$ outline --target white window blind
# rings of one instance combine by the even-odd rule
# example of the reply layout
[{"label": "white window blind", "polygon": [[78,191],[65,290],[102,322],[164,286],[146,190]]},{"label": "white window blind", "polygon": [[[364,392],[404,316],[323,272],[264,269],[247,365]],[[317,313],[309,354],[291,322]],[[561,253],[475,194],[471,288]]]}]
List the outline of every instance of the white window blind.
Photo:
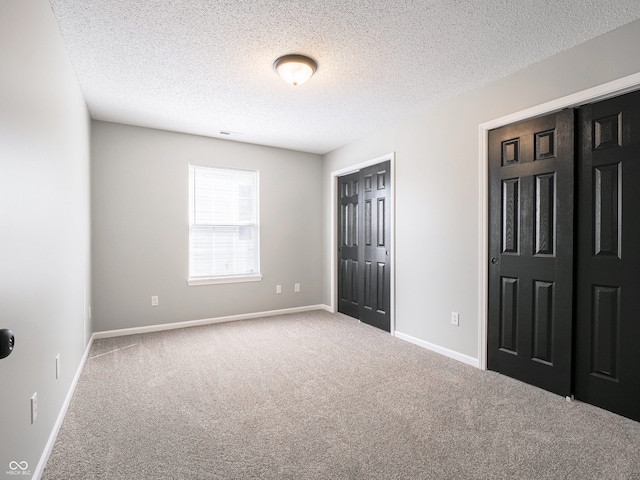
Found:
[{"label": "white window blind", "polygon": [[258,172],[254,171],[194,165],[189,165],[190,195],[190,243],[189,280],[229,278],[255,277],[260,275],[259,256],[259,216],[258,207],[259,189]]}]

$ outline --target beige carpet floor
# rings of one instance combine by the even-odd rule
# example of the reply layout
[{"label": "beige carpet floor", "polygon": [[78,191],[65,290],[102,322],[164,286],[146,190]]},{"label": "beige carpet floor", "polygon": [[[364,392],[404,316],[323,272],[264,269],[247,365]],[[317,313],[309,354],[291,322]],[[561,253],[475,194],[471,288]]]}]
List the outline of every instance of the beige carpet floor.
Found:
[{"label": "beige carpet floor", "polygon": [[640,479],[640,424],[581,402],[568,402],[560,397],[492,372],[482,371],[418,347],[345,316],[319,311],[296,315],[290,315],[100,340],[94,343],[43,476],[43,480],[98,479],[480,479]]}]

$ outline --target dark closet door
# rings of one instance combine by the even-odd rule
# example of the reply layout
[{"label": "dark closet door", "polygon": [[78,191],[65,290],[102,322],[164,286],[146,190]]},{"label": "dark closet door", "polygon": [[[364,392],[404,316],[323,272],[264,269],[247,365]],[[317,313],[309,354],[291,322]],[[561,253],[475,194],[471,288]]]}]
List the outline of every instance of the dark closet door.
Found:
[{"label": "dark closet door", "polygon": [[389,263],[390,255],[390,195],[391,191],[390,176],[390,161],[361,170],[362,185],[363,189],[362,214],[362,269],[361,273],[362,303],[360,311],[360,320],[386,331],[390,331],[390,267]]},{"label": "dark closet door", "polygon": [[356,318],[375,327],[390,331],[390,314],[391,292],[390,283],[391,267],[390,263],[391,213],[390,206],[391,188],[390,162],[388,161],[361,170],[338,179],[339,203],[338,307],[338,311]]},{"label": "dark closet door", "polygon": [[360,172],[338,178],[338,185],[339,207],[338,218],[339,224],[338,245],[338,311],[352,317],[359,318],[360,304],[359,297],[360,293],[359,280],[360,231],[359,224],[359,218]]},{"label": "dark closet door", "polygon": [[574,110],[567,110],[558,113],[489,131],[489,269],[488,368],[512,377],[565,396],[571,394],[573,255]]},{"label": "dark closet door", "polygon": [[579,195],[577,273],[575,397],[584,401],[631,418],[640,421],[640,91],[583,107],[579,111],[579,120],[582,133],[581,147],[579,153]]}]

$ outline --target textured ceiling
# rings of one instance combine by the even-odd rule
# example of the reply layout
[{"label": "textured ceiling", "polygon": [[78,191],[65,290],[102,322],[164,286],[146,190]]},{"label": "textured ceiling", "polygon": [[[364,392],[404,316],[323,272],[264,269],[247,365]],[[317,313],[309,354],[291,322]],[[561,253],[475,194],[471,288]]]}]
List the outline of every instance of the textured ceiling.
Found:
[{"label": "textured ceiling", "polygon": [[[272,0],[50,0],[92,117],[96,119],[183,132],[318,153],[324,153],[399,120],[427,106],[472,89],[639,18],[639,0]],[[318,72],[309,82],[296,88],[283,82],[271,68],[276,57],[291,53],[307,54],[318,62]],[[220,131],[240,133],[229,138]]]}]

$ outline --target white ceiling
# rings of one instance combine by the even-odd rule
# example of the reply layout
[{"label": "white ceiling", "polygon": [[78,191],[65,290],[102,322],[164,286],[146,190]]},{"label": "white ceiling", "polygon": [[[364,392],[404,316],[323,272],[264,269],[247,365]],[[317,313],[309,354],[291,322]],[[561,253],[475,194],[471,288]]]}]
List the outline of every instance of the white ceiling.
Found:
[{"label": "white ceiling", "polygon": [[[92,118],[318,153],[325,153],[395,122],[425,107],[482,85],[639,18],[639,0],[197,0],[50,0]],[[317,60],[319,67],[315,77],[297,88],[284,83],[271,68],[276,58],[289,53],[305,54]],[[241,133],[227,138],[220,131]]]}]

